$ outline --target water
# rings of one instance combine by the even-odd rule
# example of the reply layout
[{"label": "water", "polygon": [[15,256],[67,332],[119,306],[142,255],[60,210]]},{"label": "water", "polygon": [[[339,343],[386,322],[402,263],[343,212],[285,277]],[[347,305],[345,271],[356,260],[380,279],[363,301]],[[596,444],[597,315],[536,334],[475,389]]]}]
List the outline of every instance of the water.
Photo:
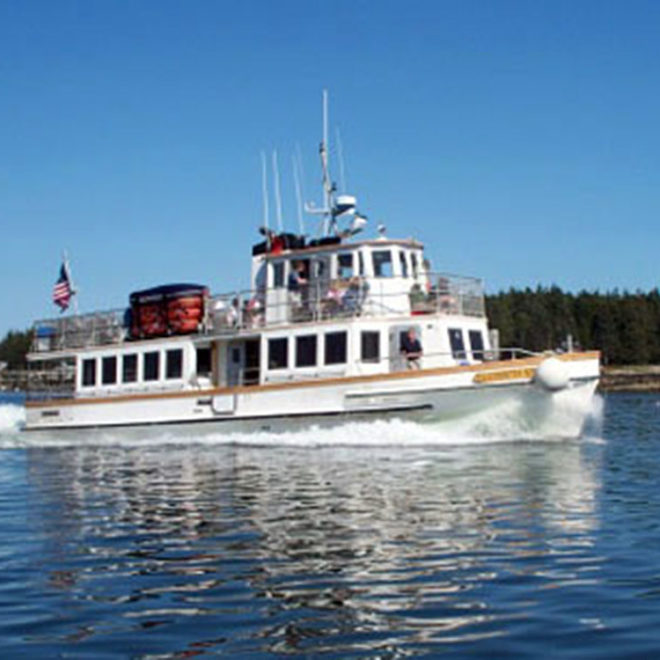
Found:
[{"label": "water", "polygon": [[71,436],[40,436],[16,432],[23,413],[19,405],[0,405],[0,636],[5,657],[117,658],[276,657],[378,658],[460,656],[649,657],[660,652],[660,494],[656,480],[660,456],[660,395],[609,395],[580,440],[544,440],[486,433],[467,438],[462,428],[454,435],[406,422],[383,422],[288,434],[274,447],[262,446],[273,439],[211,436],[191,446],[181,446],[182,437],[165,433],[144,443],[138,433],[100,434],[85,448],[75,448]]}]

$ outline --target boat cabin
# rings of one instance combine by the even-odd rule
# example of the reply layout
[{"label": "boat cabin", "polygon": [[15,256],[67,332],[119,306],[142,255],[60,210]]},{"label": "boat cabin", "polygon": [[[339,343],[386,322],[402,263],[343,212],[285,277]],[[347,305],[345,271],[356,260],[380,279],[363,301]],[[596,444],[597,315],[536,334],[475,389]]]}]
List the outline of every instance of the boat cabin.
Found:
[{"label": "boat cabin", "polygon": [[[482,284],[479,280],[431,272],[420,243],[413,240],[376,239],[351,242],[333,238],[314,242],[259,246],[253,249],[250,290],[212,296],[206,287],[190,284],[165,286],[131,294],[129,309],[38,322],[30,361],[35,373],[36,390],[42,394],[48,389],[43,374],[61,373],[66,390],[78,397],[99,397],[155,391],[243,387],[312,379],[329,379],[480,362],[493,357],[485,317]],[[412,328],[422,352],[416,360],[408,360],[403,347]]]}]

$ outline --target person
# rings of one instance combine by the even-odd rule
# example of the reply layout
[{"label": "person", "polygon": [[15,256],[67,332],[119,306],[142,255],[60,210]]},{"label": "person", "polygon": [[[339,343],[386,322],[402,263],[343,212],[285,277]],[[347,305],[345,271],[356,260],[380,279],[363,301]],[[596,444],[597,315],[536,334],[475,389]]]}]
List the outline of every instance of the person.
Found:
[{"label": "person", "polygon": [[423,351],[420,340],[417,337],[415,328],[411,327],[401,338],[401,352],[406,359],[408,369],[420,369],[420,361]]},{"label": "person", "polygon": [[305,264],[301,260],[292,264],[287,283],[287,287],[289,294],[289,313],[296,316],[300,315],[302,308],[306,305],[307,295],[306,287],[308,282],[305,276]]},{"label": "person", "polygon": [[304,285],[308,284],[304,274],[304,263],[300,261],[293,263],[288,280],[288,290],[294,292],[300,293]]}]

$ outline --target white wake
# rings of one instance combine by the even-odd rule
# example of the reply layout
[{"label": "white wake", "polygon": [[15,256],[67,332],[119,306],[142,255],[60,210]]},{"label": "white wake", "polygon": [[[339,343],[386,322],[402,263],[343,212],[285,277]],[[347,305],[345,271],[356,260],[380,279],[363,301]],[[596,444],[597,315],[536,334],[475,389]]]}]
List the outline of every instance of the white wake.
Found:
[{"label": "white wake", "polygon": [[114,429],[22,432],[21,428],[25,421],[25,412],[22,406],[11,404],[0,405],[0,449],[28,447],[117,446],[135,447],[140,446],[232,445],[316,447],[323,446],[414,446],[480,444],[485,443],[559,439],[567,437],[566,429],[573,428],[578,417],[589,416],[588,436],[599,435],[603,409],[602,398],[596,397],[588,402],[589,410],[568,408],[557,405],[541,424],[529,411],[523,411],[514,404],[504,405],[467,418],[441,422],[430,421],[426,423],[392,418],[363,421],[351,421],[328,427],[314,425],[304,426],[282,432],[261,431],[245,432],[225,432],[221,426],[194,425],[169,428],[161,426]]}]

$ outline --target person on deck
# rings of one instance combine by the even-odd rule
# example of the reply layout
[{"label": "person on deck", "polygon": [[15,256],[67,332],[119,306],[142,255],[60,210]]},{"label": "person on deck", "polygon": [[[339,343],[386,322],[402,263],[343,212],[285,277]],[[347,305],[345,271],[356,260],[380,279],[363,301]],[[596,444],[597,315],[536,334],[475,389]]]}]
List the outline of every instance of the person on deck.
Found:
[{"label": "person on deck", "polygon": [[420,340],[417,337],[415,329],[411,327],[407,332],[401,336],[400,349],[403,356],[405,357],[408,369],[420,369],[421,366],[420,361],[423,351]]}]

